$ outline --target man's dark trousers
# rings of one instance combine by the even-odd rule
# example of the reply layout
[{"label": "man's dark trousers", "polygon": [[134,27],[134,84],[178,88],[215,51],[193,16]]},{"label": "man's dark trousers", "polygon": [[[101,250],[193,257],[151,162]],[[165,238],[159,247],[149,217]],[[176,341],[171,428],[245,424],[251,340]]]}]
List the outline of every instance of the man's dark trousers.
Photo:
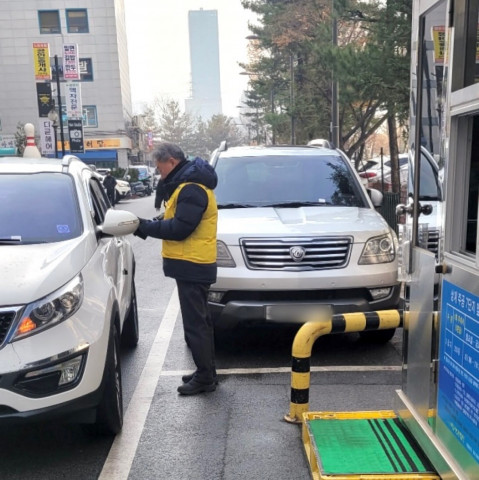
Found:
[{"label": "man's dark trousers", "polygon": [[209,284],[188,282],[177,280],[177,284],[180,306],[181,310],[186,341],[192,351],[192,356],[197,368],[193,379],[201,383],[208,384],[213,383],[216,377],[214,354],[214,335],[213,322],[208,307],[207,300],[209,288]]}]

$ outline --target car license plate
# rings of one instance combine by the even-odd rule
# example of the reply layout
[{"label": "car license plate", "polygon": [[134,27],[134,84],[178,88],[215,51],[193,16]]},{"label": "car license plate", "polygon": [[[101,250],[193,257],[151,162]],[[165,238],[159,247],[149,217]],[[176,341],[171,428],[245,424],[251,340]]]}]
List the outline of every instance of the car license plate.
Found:
[{"label": "car license plate", "polygon": [[308,303],[310,304],[283,304],[265,305],[265,320],[288,323],[303,323],[307,321],[317,321],[330,319],[332,314],[332,309],[330,305],[314,304]]}]

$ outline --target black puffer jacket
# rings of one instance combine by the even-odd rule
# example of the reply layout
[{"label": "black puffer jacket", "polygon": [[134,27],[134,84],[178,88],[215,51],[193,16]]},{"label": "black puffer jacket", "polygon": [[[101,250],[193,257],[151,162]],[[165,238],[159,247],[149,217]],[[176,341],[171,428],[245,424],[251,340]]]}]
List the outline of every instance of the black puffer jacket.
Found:
[{"label": "black puffer jacket", "polygon": [[[204,189],[194,184],[200,184],[210,189],[214,189],[217,184],[217,177],[216,173],[209,163],[198,157],[191,161],[183,161],[167,176],[157,191],[157,199],[154,206],[159,205],[158,201],[168,200],[179,185],[188,182],[194,182],[182,188],[178,198],[176,211],[174,217],[167,220],[141,221],[138,231],[144,237],[149,236],[161,239],[180,241],[190,236],[199,224],[208,205],[208,197]],[[179,280],[211,284],[215,282],[217,269],[216,263],[210,264],[200,264],[184,260],[163,258],[163,267],[165,275]]]}]

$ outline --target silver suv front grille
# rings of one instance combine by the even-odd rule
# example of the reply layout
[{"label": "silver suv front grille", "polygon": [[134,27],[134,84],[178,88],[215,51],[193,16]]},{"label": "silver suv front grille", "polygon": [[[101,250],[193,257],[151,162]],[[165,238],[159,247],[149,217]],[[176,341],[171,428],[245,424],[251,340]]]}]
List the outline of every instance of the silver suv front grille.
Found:
[{"label": "silver suv front grille", "polygon": [[342,268],[346,266],[349,259],[353,237],[331,236],[323,236],[325,237],[270,239],[241,239],[241,246],[247,267],[251,269],[272,270],[318,270]]}]

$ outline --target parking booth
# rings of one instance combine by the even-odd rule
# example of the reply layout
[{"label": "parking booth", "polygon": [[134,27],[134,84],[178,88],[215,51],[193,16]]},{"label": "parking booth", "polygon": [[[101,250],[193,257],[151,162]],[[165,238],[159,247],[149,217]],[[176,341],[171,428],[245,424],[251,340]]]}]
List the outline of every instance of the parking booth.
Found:
[{"label": "parking booth", "polygon": [[[409,148],[413,157],[414,176],[407,203],[399,207],[407,219],[400,232],[400,277],[404,282],[406,294],[403,321],[403,354],[402,385],[395,398],[393,410],[376,412],[303,412],[303,439],[313,478],[349,479],[410,478],[433,478],[479,480],[479,243],[478,228],[479,206],[479,77],[478,29],[479,0],[414,0],[411,51],[411,112]],[[424,164],[423,150],[437,162],[438,183],[431,187],[437,196],[421,193]]]}]

